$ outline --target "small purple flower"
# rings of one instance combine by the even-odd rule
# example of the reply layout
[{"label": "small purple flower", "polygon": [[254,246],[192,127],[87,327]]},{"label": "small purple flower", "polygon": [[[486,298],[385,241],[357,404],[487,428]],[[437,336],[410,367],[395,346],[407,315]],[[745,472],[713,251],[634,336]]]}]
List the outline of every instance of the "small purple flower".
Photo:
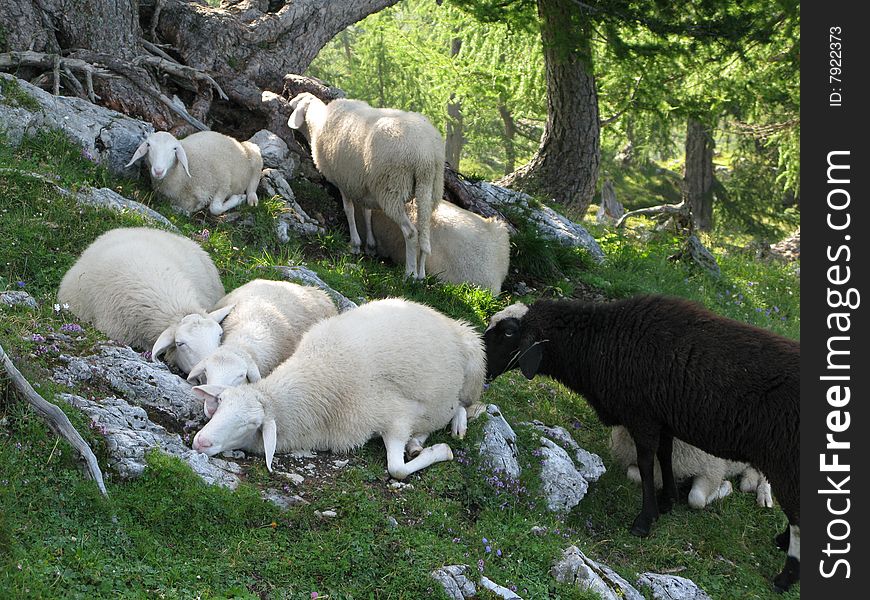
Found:
[{"label": "small purple flower", "polygon": [[75,333],[79,333],[83,331],[83,328],[79,325],[75,323],[66,323],[61,326],[61,331]]},{"label": "small purple flower", "polygon": [[501,549],[497,549],[496,551],[496,555],[499,557],[503,556],[502,555],[502,551]]},{"label": "small purple flower", "polygon": [[492,550],[490,545],[486,545],[485,548],[485,552],[487,553],[491,553]]},{"label": "small purple flower", "polygon": [[21,281],[17,281],[17,286],[20,288],[24,288],[26,285],[26,283],[27,282],[19,280]]},{"label": "small purple flower", "polygon": [[485,563],[483,559],[479,559],[477,562],[478,571],[483,572],[484,570]]},{"label": "small purple flower", "polygon": [[488,544],[488,539],[484,537],[483,539],[482,537],[482,543],[484,544]]},{"label": "small purple flower", "polygon": [[47,341],[46,340],[46,338],[41,335],[42,334],[34,333],[31,337],[31,341],[39,343]]},{"label": "small purple flower", "polygon": [[318,592],[314,591],[312,591],[310,597],[313,599],[317,599],[319,596]]},{"label": "small purple flower", "polygon": [[461,538],[459,537],[454,537],[452,540],[453,543],[459,543],[461,540]]}]

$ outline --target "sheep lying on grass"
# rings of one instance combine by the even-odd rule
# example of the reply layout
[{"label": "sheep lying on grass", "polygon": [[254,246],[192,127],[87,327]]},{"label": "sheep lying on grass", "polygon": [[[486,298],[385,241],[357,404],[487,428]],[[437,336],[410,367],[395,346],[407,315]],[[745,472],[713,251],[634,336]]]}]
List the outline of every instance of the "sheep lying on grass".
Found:
[{"label": "sheep lying on grass", "polygon": [[[510,242],[507,226],[495,218],[486,219],[449,202],[440,202],[432,215],[431,226],[431,254],[427,261],[427,271],[443,281],[451,283],[468,282],[490,290],[494,295],[498,295],[509,268]],[[389,257],[399,265],[404,258],[404,239],[398,226],[381,211],[374,210],[370,220],[379,254]],[[409,219],[416,224],[416,201],[408,206]]]},{"label": "sheep lying on grass", "polygon": [[150,166],[150,175],[155,189],[168,198],[173,206],[189,215],[208,206],[212,215],[220,215],[246,201],[251,207],[258,204],[257,191],[263,166],[263,160],[258,146],[249,142],[239,142],[228,136],[212,131],[202,131],[191,135],[180,141],[168,132],[156,132],[148,136],[137,149],[127,166],[147,155]]},{"label": "sheep lying on grass", "polygon": [[[672,445],[675,437],[721,458],[748,463],[767,476],[776,497],[788,519],[789,528],[775,540],[788,554],[783,571],[773,580],[777,589],[786,590],[799,579],[800,556],[799,389],[800,344],[761,329],[719,316],[685,300],[648,295],[610,303],[590,304],[574,301],[539,301],[531,306],[514,304],[494,316],[484,336],[487,353],[487,376],[489,380],[517,366],[529,380],[537,373],[549,375],[584,396],[606,426],[625,425],[636,443],[643,493],[643,506],[630,531],[645,537],[660,511],[667,512],[677,494],[672,465]],[[660,503],[656,500],[653,468],[654,456],[659,456],[664,489]]]},{"label": "sheep lying on grass", "polygon": [[[222,345],[192,368],[187,381],[230,386],[236,386],[246,381],[255,382],[267,375],[294,352],[303,334],[318,321],[337,314],[337,310],[327,294],[318,289],[287,282],[258,279],[247,283],[228,294],[216,304],[216,308],[235,307],[222,323],[224,334]],[[207,417],[213,416],[206,410]]]},{"label": "sheep lying on grass", "polygon": [[451,424],[457,437],[465,436],[466,409],[476,403],[481,395],[485,370],[484,355],[480,337],[470,325],[449,318],[424,305],[400,299],[376,300],[340,315],[319,322],[304,334],[295,353],[259,382],[232,388],[212,385],[196,386],[194,391],[214,413],[210,421],[194,436],[193,449],[211,455],[237,448],[265,454],[267,466],[270,470],[275,452],[316,449],[344,452],[360,446],[376,434],[382,437],[386,448],[389,473],[398,480],[435,462],[452,460],[452,450],[444,443],[422,449],[413,460],[405,462],[405,449],[413,450],[432,432]]},{"label": "sheep lying on grass", "polygon": [[[702,509],[711,503],[732,493],[732,486],[728,478],[741,475],[740,490],[746,492],[755,492],[758,506],[773,507],[770,486],[766,479],[758,471],[744,463],[725,460],[711,455],[676,438],[673,444],[672,469],[676,480],[692,478],[692,486],[688,499],[689,506],[696,509]],[[640,471],[637,465],[637,451],[633,440],[625,427],[618,426],[611,429],[611,451],[614,457],[627,471],[628,478],[637,483],[641,483]],[[656,489],[662,489],[662,476],[659,462],[656,458],[654,466]]]},{"label": "sheep lying on grass", "polygon": [[91,323],[109,337],[142,349],[151,349],[153,359],[167,349],[172,349],[170,358],[184,373],[218,347],[222,333],[220,323],[233,307],[226,307],[207,313],[208,309],[223,296],[224,292],[217,270],[208,254],[194,242],[180,235],[150,228],[118,228],[104,233],[87,248],[62,279],[58,293],[59,302],[66,303],[77,317]]},{"label": "sheep lying on grass", "polygon": [[[353,253],[360,253],[361,242],[354,215],[354,202],[366,209],[366,221],[368,225],[371,209],[380,209],[399,226],[404,238],[406,276],[425,278],[427,257],[431,254],[430,233],[430,217],[443,195],[443,181],[445,158],[444,142],[438,130],[421,114],[390,109],[374,108],[360,100],[336,99],[327,105],[310,93],[304,92],[289,102],[293,110],[287,124],[294,129],[300,129],[310,143],[314,163],[323,176],[339,188],[349,226]],[[407,217],[405,205],[416,197],[418,212],[416,225]],[[367,246],[374,252],[376,243],[368,227]]]}]

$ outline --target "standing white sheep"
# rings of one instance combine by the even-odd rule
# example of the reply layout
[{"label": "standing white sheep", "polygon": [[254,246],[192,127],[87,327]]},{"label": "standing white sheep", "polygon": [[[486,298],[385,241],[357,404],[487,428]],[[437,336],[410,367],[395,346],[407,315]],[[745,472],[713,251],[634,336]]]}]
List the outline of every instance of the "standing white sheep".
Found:
[{"label": "standing white sheep", "polygon": [[153,359],[165,350],[173,348],[171,360],[186,373],[195,364],[218,347],[222,332],[220,323],[233,307],[227,307],[207,313],[207,309],[223,296],[224,290],[216,269],[208,254],[194,242],[177,234],[150,228],[117,228],[104,233],[89,246],[63,277],[58,293],[59,302],[67,304],[76,316],[90,323],[111,338],[144,349],[151,349]]},{"label": "standing white sheep", "polygon": [[[729,495],[733,489],[729,478],[741,475],[740,488],[742,492],[755,492],[758,506],[773,507],[770,485],[758,471],[745,463],[727,460],[711,455],[676,438],[673,443],[672,458],[672,468],[676,480],[692,478],[692,486],[688,499],[689,506],[696,509],[702,509],[714,501]],[[621,426],[614,426],[611,431],[611,451],[614,457],[627,471],[628,478],[636,483],[642,483],[637,461],[637,453],[635,445],[627,429]],[[654,472],[656,488],[661,490],[662,484],[660,464],[656,458],[654,465]]]},{"label": "standing white sheep", "polygon": [[[287,282],[255,279],[225,295],[214,308],[235,307],[222,323],[224,332],[222,345],[192,368],[187,381],[230,386],[237,386],[245,381],[256,382],[268,374],[294,352],[303,334],[318,321],[336,315],[337,311],[329,296],[319,289]],[[206,410],[207,417],[213,416]]]},{"label": "standing white sheep", "polygon": [[251,142],[239,142],[232,138],[214,131],[201,131],[193,134],[179,141],[169,132],[155,132],[142,142],[127,165],[128,167],[147,154],[152,182],[156,190],[168,198],[173,206],[189,215],[207,206],[213,215],[220,215],[246,201],[250,206],[258,205],[257,190],[263,166],[263,161],[259,147]]},{"label": "standing white sheep", "polygon": [[405,463],[405,450],[423,442],[430,433],[451,424],[455,436],[465,436],[466,409],[479,401],[486,367],[481,338],[470,325],[449,318],[424,305],[400,299],[389,299],[372,302],[318,323],[304,335],[295,353],[265,378],[256,383],[231,388],[209,385],[194,387],[194,392],[216,411],[210,421],[194,436],[193,449],[211,456],[235,448],[264,453],[269,470],[275,453],[294,449],[345,452],[362,445],[375,434],[382,437],[386,448],[389,473],[398,480],[437,461],[452,460],[452,450],[444,443],[422,449],[416,457]]},{"label": "standing white sheep", "polygon": [[[289,102],[293,111],[287,123],[291,128],[300,129],[310,143],[314,163],[323,176],[339,188],[349,226],[353,253],[360,253],[361,242],[354,215],[354,202],[364,207],[368,226],[372,209],[379,209],[399,225],[405,242],[405,258],[406,276],[425,278],[427,257],[431,254],[430,233],[430,219],[443,194],[443,173],[445,161],[444,142],[439,132],[422,114],[397,110],[373,108],[361,100],[335,99],[327,105],[310,93],[304,92]],[[416,197],[419,215],[415,226],[408,217],[404,205]],[[371,233],[371,227],[367,227],[367,246],[374,252],[375,240]]]},{"label": "standing white sheep", "polygon": [[[509,268],[510,244],[508,228],[504,223],[494,218],[485,218],[447,202],[440,202],[432,215],[431,224],[431,253],[427,262],[427,271],[443,281],[451,283],[468,282],[490,290],[493,295],[498,295]],[[371,216],[371,225],[377,244],[378,253],[400,263],[404,255],[404,240],[399,227],[381,211],[374,210]],[[416,223],[416,201],[409,205],[408,213],[412,222]]]}]

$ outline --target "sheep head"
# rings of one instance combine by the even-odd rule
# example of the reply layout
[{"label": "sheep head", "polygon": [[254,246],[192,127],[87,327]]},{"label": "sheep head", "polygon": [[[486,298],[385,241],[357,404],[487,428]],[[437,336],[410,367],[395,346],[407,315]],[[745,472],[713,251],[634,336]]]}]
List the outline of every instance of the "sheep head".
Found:
[{"label": "sheep head", "polygon": [[[204,383],[229,387],[234,387],[247,381],[253,383],[261,380],[261,375],[258,367],[248,352],[237,348],[233,349],[225,347],[219,347],[214,352],[198,363],[191,370],[187,378],[190,383]],[[213,416],[206,411],[206,417]]]},{"label": "sheep head", "polygon": [[487,359],[487,371],[486,380],[491,381],[501,374],[519,366],[525,378],[532,379],[538,371],[543,354],[542,344],[547,340],[540,340],[536,331],[525,323],[523,318],[528,311],[528,307],[520,302],[506,308],[493,316],[488,327],[483,335]]},{"label": "sheep head", "polygon": [[194,394],[205,402],[206,413],[212,412],[211,420],[195,435],[192,446],[194,450],[213,456],[223,451],[241,448],[258,448],[258,442],[262,441],[267,468],[270,472],[277,441],[277,429],[274,417],[267,417],[261,393],[248,386],[231,388],[215,385],[194,386]]},{"label": "sheep head", "polygon": [[231,305],[211,312],[204,315],[195,313],[187,315],[178,323],[172,325],[162,332],[152,348],[152,360],[156,360],[158,356],[168,349],[174,348],[173,363],[186,374],[200,361],[218,348],[223,331],[220,324],[236,305]]},{"label": "sheep head", "polygon": [[126,167],[130,167],[138,160],[147,154],[152,179],[159,181],[166,177],[171,168],[175,165],[176,161],[181,164],[189,178],[190,176],[188,158],[182,145],[173,135],[167,132],[155,132],[148,136],[139,146]]},{"label": "sheep head", "polygon": [[307,125],[306,117],[309,109],[314,103],[323,103],[317,97],[308,92],[303,92],[292,99],[289,103],[292,112],[288,120],[288,126],[293,129],[301,130],[304,135],[309,139],[309,129]]}]

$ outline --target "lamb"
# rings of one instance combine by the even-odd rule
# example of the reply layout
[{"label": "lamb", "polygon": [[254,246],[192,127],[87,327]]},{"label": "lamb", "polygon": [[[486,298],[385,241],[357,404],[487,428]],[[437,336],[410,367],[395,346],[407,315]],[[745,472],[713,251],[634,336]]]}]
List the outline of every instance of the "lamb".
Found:
[{"label": "lamb", "polygon": [[[235,306],[222,324],[224,333],[222,345],[192,368],[187,381],[214,384],[230,387],[241,384],[246,380],[253,383],[267,375],[294,352],[304,332],[318,321],[337,314],[337,310],[327,294],[319,289],[286,282],[257,279],[245,284],[226,295],[215,305],[216,309]],[[206,410],[207,418],[213,416]]]},{"label": "lamb", "polygon": [[[770,486],[766,479],[758,471],[746,464],[722,459],[711,455],[676,438],[673,445],[672,467],[676,480],[692,478],[692,486],[688,499],[689,506],[696,509],[702,509],[714,501],[729,495],[733,489],[729,477],[741,476],[740,489],[745,492],[755,492],[758,505],[764,507],[773,507]],[[627,429],[621,425],[611,429],[611,452],[614,457],[627,471],[628,479],[641,484],[640,472],[637,465],[637,454],[635,445]],[[659,461],[656,459],[654,465],[655,484],[657,489],[662,489],[662,479]]]},{"label": "lamb", "polygon": [[215,412],[209,422],[195,435],[192,448],[212,456],[226,450],[239,448],[264,454],[269,471],[275,454],[293,449],[346,452],[363,444],[374,435],[381,436],[386,448],[389,475],[399,480],[438,461],[452,460],[451,447],[442,443],[422,449],[414,458],[405,463],[405,451],[423,443],[429,434],[451,423],[454,436],[465,436],[467,409],[475,409],[483,389],[485,361],[480,335],[468,323],[455,321],[422,304],[395,298],[370,302],[348,312],[320,321],[304,334],[295,353],[259,382],[232,388],[214,385],[195,386],[194,391]]},{"label": "lamb", "polygon": [[92,242],[62,279],[58,293],[58,301],[68,305],[77,317],[92,324],[109,337],[142,349],[150,349],[154,358],[171,348],[170,360],[185,372],[218,347],[222,333],[220,323],[233,308],[229,306],[206,313],[225,293],[212,258],[194,242],[180,235],[156,229],[141,228],[119,228],[108,231]]},{"label": "lamb", "polygon": [[[586,398],[605,426],[625,425],[636,443],[643,494],[643,506],[630,531],[637,536],[647,536],[660,510],[667,513],[676,494],[671,455],[674,436],[720,458],[747,463],[766,475],[790,525],[775,541],[788,554],[783,571],[773,580],[777,589],[786,590],[799,579],[800,556],[799,433],[800,426],[799,391],[800,343],[749,325],[724,318],[688,301],[658,296],[643,296],[610,303],[588,304],[576,301],[541,300],[530,306],[515,304],[494,315],[485,334],[488,380],[517,365],[529,380],[539,373],[551,376]],[[662,468],[663,492],[660,502],[656,501],[653,470],[653,456],[658,456]]]},{"label": "lamb", "polygon": [[[293,111],[288,121],[291,128],[300,130],[310,143],[314,163],[323,176],[339,188],[350,231],[352,252],[359,253],[361,245],[354,214],[354,202],[364,207],[367,230],[367,248],[375,251],[375,242],[370,224],[371,209],[380,209],[400,227],[405,243],[405,265],[407,277],[425,278],[427,257],[431,254],[430,233],[430,219],[442,196],[445,158],[444,142],[439,132],[422,114],[391,109],[374,108],[360,100],[336,99],[327,105],[310,93],[304,92],[289,102]],[[404,205],[416,196],[419,216],[416,225],[408,218]]]},{"label": "lamb", "polygon": [[150,135],[140,144],[127,166],[131,165],[147,154],[152,182],[156,190],[168,198],[174,207],[189,215],[202,209],[208,205],[212,215],[220,215],[246,201],[251,207],[258,204],[257,189],[263,167],[263,161],[259,147],[251,142],[239,142],[232,138],[214,131],[203,131],[192,134],[180,141],[168,132],[156,132]]},{"label": "lamb", "polygon": [[[486,219],[449,202],[441,202],[432,214],[431,229],[431,254],[427,261],[428,272],[449,283],[467,282],[491,291],[494,296],[500,294],[502,284],[508,273],[510,249],[510,241],[507,226],[495,218]],[[400,263],[404,256],[404,240],[400,229],[383,212],[376,210],[371,213],[371,223],[379,254],[389,257],[396,263]],[[409,204],[409,219],[416,224],[416,202]]]}]

